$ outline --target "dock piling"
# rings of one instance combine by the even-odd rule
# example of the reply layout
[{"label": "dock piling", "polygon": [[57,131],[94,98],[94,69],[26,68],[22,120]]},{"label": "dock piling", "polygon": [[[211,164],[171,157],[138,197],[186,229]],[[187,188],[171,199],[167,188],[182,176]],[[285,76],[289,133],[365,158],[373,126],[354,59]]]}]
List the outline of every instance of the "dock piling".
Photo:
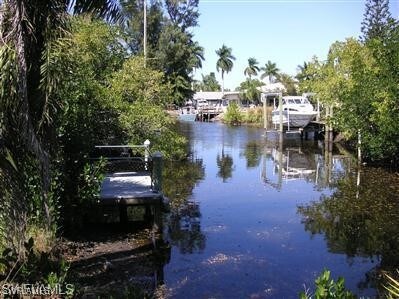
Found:
[{"label": "dock piling", "polygon": [[152,155],[153,165],[153,174],[152,172],[153,180],[153,191],[157,192],[161,192],[162,190],[162,171],[163,157],[161,153],[160,152],[156,152]]}]

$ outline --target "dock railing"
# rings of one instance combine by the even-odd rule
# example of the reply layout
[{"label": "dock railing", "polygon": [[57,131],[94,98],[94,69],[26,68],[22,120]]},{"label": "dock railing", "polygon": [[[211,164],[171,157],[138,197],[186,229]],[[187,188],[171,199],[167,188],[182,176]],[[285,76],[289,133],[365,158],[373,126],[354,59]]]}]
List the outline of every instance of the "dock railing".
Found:
[{"label": "dock railing", "polygon": [[[91,157],[92,161],[98,160],[102,158],[106,158],[106,173],[111,174],[128,172],[147,173],[151,178],[151,189],[155,192],[162,192],[162,177],[163,157],[160,152],[150,153],[150,141],[146,140],[142,145],[96,145],[95,149],[100,151],[95,152],[97,157]],[[134,154],[140,152],[141,156]]]}]

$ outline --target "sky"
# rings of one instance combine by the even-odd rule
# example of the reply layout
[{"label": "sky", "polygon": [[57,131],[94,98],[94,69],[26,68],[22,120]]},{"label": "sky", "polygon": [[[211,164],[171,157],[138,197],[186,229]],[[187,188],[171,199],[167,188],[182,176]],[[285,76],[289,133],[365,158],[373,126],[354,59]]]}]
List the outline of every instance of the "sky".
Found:
[{"label": "sky", "polygon": [[[330,46],[336,41],[343,41],[347,38],[352,37],[358,38],[361,34],[361,25],[365,8],[365,0],[222,0],[199,0],[199,7],[200,16],[198,21],[199,26],[193,29],[194,39],[204,48],[205,60],[201,69],[197,70],[194,77],[201,81],[201,74],[205,75],[215,71],[217,80],[221,83],[221,74],[216,71],[217,54],[214,52],[224,44],[232,49],[232,54],[236,58],[231,72],[225,74],[225,88],[233,90],[245,79],[244,70],[248,63],[248,58],[253,57],[259,62],[259,66],[264,66],[268,60],[274,62],[281,71],[294,76],[297,72],[297,66],[311,60],[313,56],[317,56],[320,60],[325,60]],[[399,14],[399,0],[390,0],[390,11],[393,17],[397,19]]]}]

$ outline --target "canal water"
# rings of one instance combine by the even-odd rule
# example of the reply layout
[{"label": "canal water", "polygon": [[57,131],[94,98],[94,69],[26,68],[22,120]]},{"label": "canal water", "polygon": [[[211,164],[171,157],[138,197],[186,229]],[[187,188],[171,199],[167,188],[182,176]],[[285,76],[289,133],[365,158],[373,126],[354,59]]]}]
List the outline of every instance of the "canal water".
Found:
[{"label": "canal water", "polygon": [[282,142],[277,135],[270,133],[266,138],[262,129],[241,126],[231,127],[216,123],[195,123],[180,123],[180,130],[190,141],[191,156],[188,161],[167,163],[164,175],[165,192],[171,200],[172,210],[166,221],[164,237],[171,246],[170,257],[162,268],[164,287],[172,298],[299,298],[298,294],[306,289],[314,290],[314,279],[325,269],[329,269],[334,279],[343,276],[347,287],[359,296],[377,297],[379,290],[377,284],[383,270],[391,270],[399,266],[399,178],[397,174],[375,168],[358,167],[351,155],[342,147],[334,147],[333,152],[325,152],[322,142],[302,141],[294,135],[288,136]]}]

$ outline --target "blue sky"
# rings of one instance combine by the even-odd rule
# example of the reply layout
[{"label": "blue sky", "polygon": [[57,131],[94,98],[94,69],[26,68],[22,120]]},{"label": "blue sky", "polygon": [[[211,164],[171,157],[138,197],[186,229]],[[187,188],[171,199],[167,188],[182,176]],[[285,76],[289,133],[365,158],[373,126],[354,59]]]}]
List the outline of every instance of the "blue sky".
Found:
[{"label": "blue sky", "polygon": [[[321,59],[325,59],[329,48],[332,43],[338,40],[342,41],[349,37],[359,37],[364,11],[364,1],[360,0],[244,0],[200,0],[199,7],[199,26],[193,29],[194,37],[205,49],[205,60],[203,64],[203,68],[196,71],[195,78],[201,80],[201,74],[208,74],[215,71],[217,79],[221,82],[221,74],[216,72],[216,64],[217,56],[214,52],[224,44],[231,48],[233,54],[236,58],[232,71],[225,75],[225,88],[233,89],[245,80],[244,71],[249,57],[256,57],[261,67],[269,60],[276,63],[279,70],[295,76],[297,65],[310,60],[315,55]],[[390,2],[392,16],[398,19],[399,0]]]}]

